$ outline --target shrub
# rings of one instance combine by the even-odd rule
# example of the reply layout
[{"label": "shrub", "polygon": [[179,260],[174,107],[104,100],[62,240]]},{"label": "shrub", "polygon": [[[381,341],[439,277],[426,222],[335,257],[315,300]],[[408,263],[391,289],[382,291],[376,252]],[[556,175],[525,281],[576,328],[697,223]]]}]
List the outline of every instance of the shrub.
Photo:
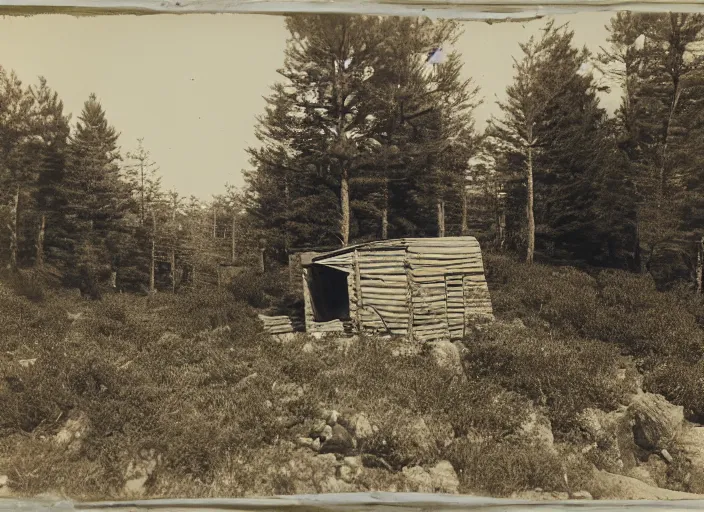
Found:
[{"label": "shrub", "polygon": [[560,457],[547,451],[543,448],[530,444],[476,443],[463,439],[453,444],[446,456],[458,473],[462,492],[471,493],[481,493],[499,497],[505,497],[517,492],[541,488],[547,491],[565,491],[564,472]]},{"label": "shrub", "polygon": [[491,382],[522,395],[537,404],[547,406],[554,431],[567,434],[573,427],[576,415],[585,408],[594,407],[608,411],[616,408],[623,392],[615,378],[618,367],[618,348],[602,342],[567,338],[559,338],[522,329],[518,330],[498,325],[480,334],[467,345],[466,364],[468,372],[472,377]]}]

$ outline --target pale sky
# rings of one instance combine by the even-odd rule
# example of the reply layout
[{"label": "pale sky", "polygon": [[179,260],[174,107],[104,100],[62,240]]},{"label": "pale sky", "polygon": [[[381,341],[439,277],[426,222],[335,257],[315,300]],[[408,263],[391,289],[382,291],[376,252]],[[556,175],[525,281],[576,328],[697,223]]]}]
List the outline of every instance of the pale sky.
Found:
[{"label": "pale sky", "polygon": [[[75,121],[90,93],[95,92],[105,109],[110,123],[121,133],[120,146],[126,151],[134,149],[140,137],[160,168],[165,187],[206,200],[223,190],[226,182],[243,187],[242,169],[249,167],[245,148],[257,142],[254,136],[255,116],[263,112],[268,88],[280,78],[275,71],[283,64],[283,52],[287,36],[281,16],[230,14],[180,15],[73,17],[66,15],[47,15],[28,17],[3,17],[0,21],[0,65],[16,72],[24,83],[36,83],[39,75],[45,76],[50,87],[57,91]],[[456,48],[465,58],[464,72],[479,84],[485,103],[476,110],[477,126],[482,128],[490,116],[497,113],[496,98],[503,98],[505,89],[513,78],[512,57],[519,55],[518,43],[526,40],[544,26],[545,19],[522,23],[463,22],[464,33]],[[596,51],[605,44],[606,26],[613,13],[604,12],[554,17],[559,24],[569,21],[575,33],[575,42]],[[618,102],[618,90],[603,99],[603,104],[611,112]]]}]

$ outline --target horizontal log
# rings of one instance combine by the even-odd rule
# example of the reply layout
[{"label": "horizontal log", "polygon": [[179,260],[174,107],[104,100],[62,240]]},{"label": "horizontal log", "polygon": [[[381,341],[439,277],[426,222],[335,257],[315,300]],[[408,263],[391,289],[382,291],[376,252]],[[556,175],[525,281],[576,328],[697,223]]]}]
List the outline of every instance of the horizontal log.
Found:
[{"label": "horizontal log", "polygon": [[386,302],[395,303],[400,303],[407,304],[407,299],[406,294],[401,293],[393,294],[388,294],[386,295],[373,293],[368,293],[363,295],[364,304],[382,304]]},{"label": "horizontal log", "polygon": [[439,246],[427,246],[423,247],[413,246],[408,248],[409,255],[431,255],[434,257],[445,255],[471,255],[477,257],[481,257],[481,251],[478,246],[474,247],[453,246],[455,247],[447,246],[443,247]]},{"label": "horizontal log", "polygon": [[363,284],[365,280],[366,281],[371,282],[378,282],[378,284],[382,285],[385,283],[403,283],[404,287],[407,280],[406,274],[397,274],[385,275],[381,274],[372,276],[360,272],[360,277]]}]

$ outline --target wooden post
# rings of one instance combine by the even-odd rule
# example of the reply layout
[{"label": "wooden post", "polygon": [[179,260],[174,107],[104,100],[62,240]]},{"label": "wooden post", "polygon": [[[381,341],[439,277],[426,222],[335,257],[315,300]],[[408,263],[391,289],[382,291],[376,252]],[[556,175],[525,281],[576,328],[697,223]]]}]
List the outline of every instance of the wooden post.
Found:
[{"label": "wooden post", "polygon": [[151,213],[152,215],[152,233],[151,252],[150,273],[149,292],[154,294],[155,290],[155,244],[156,226],[156,222],[154,210],[152,209]]},{"label": "wooden post", "polygon": [[361,334],[363,327],[362,315],[363,303],[361,284],[361,280],[359,262],[358,251],[355,249],[353,256],[354,260],[354,273],[355,291],[357,303],[357,307],[356,312],[358,328]]}]

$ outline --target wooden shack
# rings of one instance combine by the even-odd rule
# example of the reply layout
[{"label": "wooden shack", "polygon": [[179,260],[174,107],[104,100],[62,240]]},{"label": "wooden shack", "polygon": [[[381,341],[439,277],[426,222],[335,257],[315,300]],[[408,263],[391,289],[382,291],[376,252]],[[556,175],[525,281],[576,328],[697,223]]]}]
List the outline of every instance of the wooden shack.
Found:
[{"label": "wooden shack", "polygon": [[301,259],[306,331],[313,333],[324,331],[340,331],[347,326],[357,330],[369,330],[396,335],[405,335],[414,340],[460,339],[465,335],[467,327],[477,322],[493,320],[492,308],[479,243],[473,236],[438,238],[409,238],[365,243],[321,254],[306,254]]}]

